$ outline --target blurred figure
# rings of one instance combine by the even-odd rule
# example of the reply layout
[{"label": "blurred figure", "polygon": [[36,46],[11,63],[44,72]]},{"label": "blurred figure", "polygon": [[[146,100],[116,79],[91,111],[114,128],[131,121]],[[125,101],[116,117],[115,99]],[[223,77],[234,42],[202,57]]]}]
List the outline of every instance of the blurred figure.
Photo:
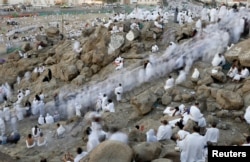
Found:
[{"label": "blurred figure", "polygon": [[76,151],[77,151],[77,155],[74,159],[74,162],[81,162],[79,161],[87,155],[87,152],[83,152],[82,148],[78,147]]},{"label": "blurred figure", "polygon": [[147,142],[157,142],[157,140],[154,129],[150,129],[146,134],[147,140]]}]

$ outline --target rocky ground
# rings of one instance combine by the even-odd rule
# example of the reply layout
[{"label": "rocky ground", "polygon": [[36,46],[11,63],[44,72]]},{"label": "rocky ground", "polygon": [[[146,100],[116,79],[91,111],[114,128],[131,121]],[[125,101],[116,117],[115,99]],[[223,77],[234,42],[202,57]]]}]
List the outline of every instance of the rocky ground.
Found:
[{"label": "rocky ground", "polygon": [[[189,75],[186,82],[167,91],[163,89],[167,76],[143,84],[127,92],[123,96],[122,103],[115,103],[116,113],[104,113],[103,117],[105,125],[118,125],[124,132],[129,133],[130,147],[113,142],[104,142],[89,154],[83,161],[103,161],[131,161],[132,158],[139,162],[152,161],[157,162],[169,159],[175,162],[179,162],[179,153],[174,150],[175,144],[172,140],[161,143],[148,144],[144,143],[146,131],[151,128],[157,129],[160,124],[160,119],[170,119],[162,113],[166,106],[174,106],[183,103],[187,106],[191,105],[197,99],[201,104],[200,110],[205,114],[208,124],[217,121],[220,129],[220,136],[219,145],[228,145],[240,143],[245,139],[244,134],[250,134],[249,127],[240,117],[244,114],[244,110],[249,104],[249,78],[239,83],[232,82],[226,78],[225,73],[227,71],[222,71],[216,76],[210,73],[211,69],[210,63],[200,62],[196,62],[192,68],[198,68],[201,74],[201,79],[197,82],[192,82]],[[16,51],[4,57],[8,61],[0,66],[0,83],[8,82],[14,89],[15,97],[18,89],[31,87],[31,94],[28,100],[32,101],[34,95],[41,91],[46,92],[45,102],[47,111],[53,104],[53,97],[55,93],[60,91],[61,88],[66,86],[73,91],[93,81],[101,81],[115,73],[113,62],[116,57],[120,55],[125,58],[125,62],[124,66],[131,69],[142,65],[145,60],[150,54],[151,46],[156,43],[161,49],[156,55],[162,55],[170,41],[174,41],[180,38],[183,32],[189,34],[192,28],[188,26],[180,28],[177,24],[168,23],[163,31],[156,28],[150,23],[146,22],[138,38],[130,42],[124,38],[127,32],[128,22],[124,24],[124,33],[119,33],[117,37],[111,36],[109,30],[104,27],[88,28],[83,31],[83,36],[79,38],[83,51],[81,55],[77,56],[72,50],[72,40],[59,40],[59,32],[55,29],[46,29],[46,39],[39,40],[46,44],[44,49],[38,51],[31,44],[31,48],[27,48],[27,43],[21,49],[30,54],[31,58],[25,59],[20,57]],[[31,128],[37,123],[37,118],[31,117],[20,121],[18,129],[21,134],[21,139],[17,145],[0,145],[1,152],[10,155],[12,159],[7,162],[16,161],[24,162],[39,161],[40,157],[45,157],[51,162],[58,162],[67,150],[76,156],[75,149],[79,146],[86,150],[86,146],[87,138],[84,131],[89,124],[85,118],[73,118],[60,122],[66,127],[67,133],[66,137],[62,139],[56,139],[52,136],[57,125],[46,125],[40,126],[48,140],[48,145],[41,147],[36,147],[32,149],[27,149],[25,143],[26,135],[31,132]],[[31,71],[36,67],[43,64],[52,70],[53,78],[49,83],[41,81],[47,75],[47,71],[40,75],[36,75],[32,74],[28,82],[24,78],[18,86],[15,79],[18,75],[22,77],[27,71]],[[238,48],[245,49],[250,39],[246,39],[226,53],[227,60],[232,62],[232,58],[238,58],[244,66],[250,67],[250,65],[243,52],[239,52]],[[133,130],[135,125],[144,126],[144,130],[140,131]],[[162,101],[154,109],[152,106],[158,97]],[[114,51],[108,53],[110,46],[115,47]],[[178,77],[175,71],[171,73],[174,78]],[[122,43],[111,43],[117,41]],[[48,42],[53,42],[53,46]]]}]

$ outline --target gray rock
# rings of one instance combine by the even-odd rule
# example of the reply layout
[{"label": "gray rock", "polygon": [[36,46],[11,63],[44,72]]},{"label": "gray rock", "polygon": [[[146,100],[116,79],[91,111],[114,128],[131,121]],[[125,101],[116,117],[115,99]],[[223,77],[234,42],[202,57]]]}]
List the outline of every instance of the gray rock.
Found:
[{"label": "gray rock", "polygon": [[169,105],[172,101],[172,97],[167,93],[165,93],[162,97],[162,104],[166,106],[167,105]]},{"label": "gray rock", "polygon": [[225,90],[221,90],[223,89],[217,91],[216,99],[216,102],[224,109],[233,110],[237,110],[243,107],[244,105],[243,98],[236,92]]},{"label": "gray rock", "polygon": [[144,115],[148,113],[152,110],[152,106],[156,100],[157,99],[156,95],[155,95],[150,91],[146,91],[141,94],[132,98],[130,102],[135,110],[141,115]]},{"label": "gray rock", "polygon": [[161,144],[158,142],[146,143],[148,142],[145,142],[141,143],[133,147],[134,152],[135,156],[135,161],[138,162],[142,162],[151,161],[155,159],[159,158],[161,151]]},{"label": "gray rock", "polygon": [[230,116],[228,115],[229,113],[229,111],[227,110],[221,110],[217,112],[216,115],[216,116],[220,118],[226,117]]},{"label": "gray rock", "polygon": [[131,162],[133,158],[133,150],[127,145],[117,141],[113,141],[109,140],[101,143],[93,150],[89,153],[90,154],[81,161],[85,162]]}]

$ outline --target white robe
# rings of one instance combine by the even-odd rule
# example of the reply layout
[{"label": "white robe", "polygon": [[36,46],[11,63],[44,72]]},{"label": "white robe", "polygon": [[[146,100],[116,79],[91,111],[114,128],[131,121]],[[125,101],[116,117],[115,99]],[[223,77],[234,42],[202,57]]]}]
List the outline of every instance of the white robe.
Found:
[{"label": "white robe", "polygon": [[194,79],[198,79],[200,74],[197,68],[195,68],[193,73],[191,77]]},{"label": "white robe", "polygon": [[200,162],[204,161],[205,162],[204,151],[204,146],[206,145],[206,141],[204,136],[202,136],[195,132],[189,135],[187,135],[185,139],[181,141],[177,141],[177,146],[180,147],[181,153],[180,157],[181,161],[182,162]]},{"label": "white robe", "polygon": [[212,128],[214,127],[210,128],[207,128],[206,134],[205,135],[206,141],[211,141],[209,142],[217,143],[219,138],[219,129],[217,128]]},{"label": "white robe", "polygon": [[104,111],[115,112],[114,103],[112,102],[108,104],[104,109]]},{"label": "white robe", "polygon": [[47,114],[45,118],[46,124],[53,124],[54,122],[54,121],[53,117],[49,114]]},{"label": "white robe", "polygon": [[146,135],[147,141],[148,142],[157,142],[157,137],[156,139],[155,131],[153,129],[149,129],[151,130],[147,131]]},{"label": "white robe", "polygon": [[44,123],[44,118],[41,114],[38,119],[38,123],[41,125],[45,124]]},{"label": "white robe", "polygon": [[104,110],[107,104],[107,99],[108,101],[107,95],[105,98],[103,95],[102,100],[102,110]]},{"label": "white robe", "polygon": [[157,135],[156,136],[158,141],[163,140],[170,139],[172,135],[172,129],[170,125],[162,125],[160,126],[159,127],[157,133]]},{"label": "white robe", "polygon": [[76,115],[77,116],[81,117],[81,108],[82,108],[81,104],[75,103],[75,107]]},{"label": "white robe", "polygon": [[74,157],[74,162],[80,162],[80,160],[84,158],[88,153],[86,152],[82,152],[81,154],[77,154],[75,158]]},{"label": "white robe", "polygon": [[117,141],[127,144],[128,142],[128,135],[124,133],[120,132],[116,132],[112,134],[111,134],[108,139],[109,140]]},{"label": "white robe", "polygon": [[123,62],[119,62],[121,63],[117,64],[117,67],[114,69],[119,70],[123,68]]},{"label": "white robe", "polygon": [[5,133],[5,124],[3,119],[1,117],[0,119],[0,127],[1,135],[3,136]]},{"label": "white robe", "polygon": [[234,78],[237,73],[238,75],[238,71],[237,67],[231,68],[233,67],[231,67],[227,74],[227,76],[231,77],[229,78]]},{"label": "white robe", "polygon": [[11,120],[11,124],[12,132],[17,132],[17,118],[15,114],[12,114]]},{"label": "white robe", "polygon": [[25,96],[31,95],[30,94],[30,90],[28,89],[26,90],[25,91]]},{"label": "white robe", "polygon": [[180,130],[177,132],[177,136],[178,135],[180,140],[183,140],[186,136],[190,134],[190,133],[184,130]]},{"label": "white robe", "polygon": [[37,115],[39,111],[39,106],[38,108],[39,101],[35,99],[34,99],[32,103],[32,113],[33,115]]},{"label": "white robe", "polygon": [[39,136],[41,132],[40,128],[37,128],[37,133],[35,135],[35,127],[33,127],[32,130],[32,136],[35,138],[39,137]]},{"label": "white robe", "polygon": [[120,101],[121,99],[121,98],[123,91],[123,87],[119,86],[115,88],[115,93],[117,101]]},{"label": "white robe", "polygon": [[249,125],[250,123],[250,106],[248,106],[244,115],[244,118]]},{"label": "white robe", "polygon": [[[173,116],[173,113],[177,110],[174,108],[170,107],[166,107],[166,108],[163,112],[163,114],[170,116]],[[180,113],[178,110],[175,114],[175,115],[179,115]]]},{"label": "white robe", "polygon": [[20,122],[20,120],[23,120],[24,116],[24,110],[26,109],[22,108],[18,103],[16,106],[15,104],[15,108],[14,106],[16,113],[17,118]]},{"label": "white robe", "polygon": [[221,66],[225,65],[226,61],[224,56],[220,56],[220,58],[218,54],[216,54],[213,59],[211,63],[213,66]]},{"label": "white robe", "polygon": [[97,132],[92,130],[91,134],[88,136],[87,148],[87,152],[89,152],[93,150],[96,146],[98,146],[100,142],[98,137]]},{"label": "white robe", "polygon": [[39,95],[41,101],[43,101],[45,96],[44,95],[43,93]]},{"label": "white robe", "polygon": [[57,129],[57,133],[58,137],[62,137],[64,134],[66,130],[61,124]]},{"label": "white robe", "polygon": [[201,116],[202,118],[202,115],[199,109],[200,108],[198,108],[195,106],[191,106],[190,109],[190,119],[196,122],[198,122],[200,118]]},{"label": "white robe", "polygon": [[240,77],[244,79],[248,77],[249,75],[249,70],[246,68],[242,70],[241,73]]},{"label": "white robe", "polygon": [[41,101],[43,100],[39,101],[37,106],[38,106],[39,111],[40,115],[44,116],[45,114],[45,106],[43,101]]},{"label": "white robe", "polygon": [[203,117],[199,118],[198,122],[198,126],[201,127],[206,127],[206,121],[204,117],[202,116]]},{"label": "white robe", "polygon": [[174,78],[169,78],[169,80],[168,78],[164,87],[165,91],[166,90],[174,86]]},{"label": "white robe", "polygon": [[5,107],[3,110],[4,116],[4,120],[6,121],[10,121],[11,115],[9,107]]}]

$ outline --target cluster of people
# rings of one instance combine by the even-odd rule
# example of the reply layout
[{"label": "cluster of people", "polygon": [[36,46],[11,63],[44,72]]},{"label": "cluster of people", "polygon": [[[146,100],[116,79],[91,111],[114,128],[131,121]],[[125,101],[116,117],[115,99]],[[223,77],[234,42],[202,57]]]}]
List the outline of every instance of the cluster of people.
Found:
[{"label": "cluster of people", "polygon": [[47,140],[46,137],[44,137],[43,133],[40,128],[36,125],[32,128],[31,132],[33,133],[28,134],[27,138],[26,139],[26,147],[28,148],[32,148],[36,146],[36,145],[40,147],[41,146],[43,146],[47,144]]},{"label": "cluster of people", "polygon": [[[111,112],[115,112],[115,109],[114,104],[112,99],[108,99],[108,96],[105,94],[100,94],[98,98],[97,97],[96,107],[96,111],[100,112],[101,111]],[[114,95],[115,93],[117,102],[121,102],[122,99],[123,89],[121,82],[114,90]]]},{"label": "cluster of people", "polygon": [[247,78],[249,75],[249,69],[247,67],[243,66],[241,66],[238,60],[234,60],[233,63],[233,64],[229,70],[227,74],[228,77],[232,79],[232,81],[234,81],[238,82],[242,80]]}]

